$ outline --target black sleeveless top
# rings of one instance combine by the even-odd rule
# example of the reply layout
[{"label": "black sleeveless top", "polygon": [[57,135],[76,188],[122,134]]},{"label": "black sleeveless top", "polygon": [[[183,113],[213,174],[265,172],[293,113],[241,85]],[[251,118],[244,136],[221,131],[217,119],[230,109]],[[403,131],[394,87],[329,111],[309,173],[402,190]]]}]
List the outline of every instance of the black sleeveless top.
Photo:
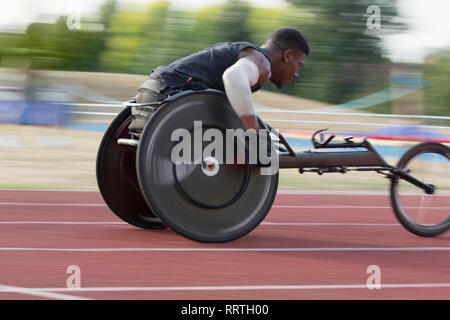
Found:
[{"label": "black sleeveless top", "polygon": [[[265,55],[270,62],[267,50],[249,42],[225,42],[215,44],[203,50],[175,61],[167,66],[160,66],[155,69],[149,77],[160,77],[170,88],[177,89],[199,88],[201,89],[210,88],[225,91],[222,76],[225,70],[235,63],[238,59],[239,52],[248,47],[251,47]],[[253,90],[254,91],[258,90],[259,87]]]}]

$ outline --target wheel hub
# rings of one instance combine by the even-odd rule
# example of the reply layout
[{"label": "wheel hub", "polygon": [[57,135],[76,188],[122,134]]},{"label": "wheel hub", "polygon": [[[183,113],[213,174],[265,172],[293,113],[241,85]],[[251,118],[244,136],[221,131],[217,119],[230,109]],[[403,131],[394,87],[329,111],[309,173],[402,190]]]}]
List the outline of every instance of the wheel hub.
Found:
[{"label": "wheel hub", "polygon": [[202,163],[202,171],[205,175],[210,176],[214,176],[219,172],[220,166],[218,161],[213,157],[208,157],[204,159]]}]

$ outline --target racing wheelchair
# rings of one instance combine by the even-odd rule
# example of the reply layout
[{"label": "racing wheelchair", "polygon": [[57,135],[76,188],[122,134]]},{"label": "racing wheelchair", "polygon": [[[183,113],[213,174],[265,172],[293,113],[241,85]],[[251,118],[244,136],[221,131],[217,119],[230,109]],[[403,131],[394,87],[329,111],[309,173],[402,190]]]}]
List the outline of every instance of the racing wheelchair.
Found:
[{"label": "racing wheelchair", "polygon": [[[177,93],[160,102],[140,104],[156,110],[139,137],[130,134],[128,127],[131,121],[131,107],[137,105],[134,100],[124,103],[125,107],[110,124],[103,137],[98,152],[96,166],[97,181],[102,196],[107,205],[119,218],[137,227],[151,229],[170,228],[185,237],[202,242],[227,242],[246,235],[261,223],[271,208],[278,189],[278,171],[273,174],[261,174],[261,168],[247,163],[235,164],[221,164],[212,157],[204,158],[192,163],[174,162],[170,156],[177,141],[173,141],[172,133],[180,128],[193,133],[193,122],[201,120],[202,129],[213,128],[222,132],[229,128],[243,128],[242,123],[232,109],[224,93],[213,89],[195,91],[190,90]],[[401,224],[412,233],[422,236],[435,236],[450,229],[450,149],[446,145],[434,142],[423,142],[412,147],[401,157],[396,166],[388,165],[366,138],[356,141],[351,137],[344,138],[344,142],[334,141],[335,135],[326,136],[324,130],[317,131],[311,138],[315,151],[295,152],[281,133],[259,118],[260,124],[272,135],[277,151],[279,169],[297,168],[300,173],[313,172],[321,175],[325,173],[345,173],[349,171],[373,171],[390,179],[390,198],[395,215]],[[434,182],[437,177],[443,184],[444,188]],[[200,147],[204,149],[207,143],[203,141]]]}]

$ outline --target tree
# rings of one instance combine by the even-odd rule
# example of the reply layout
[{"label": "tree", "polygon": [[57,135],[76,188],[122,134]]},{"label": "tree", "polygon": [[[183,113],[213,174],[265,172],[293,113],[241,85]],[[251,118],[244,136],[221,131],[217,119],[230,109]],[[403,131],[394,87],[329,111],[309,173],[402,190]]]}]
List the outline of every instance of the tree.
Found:
[{"label": "tree", "polygon": [[152,41],[164,36],[163,32],[169,5],[168,1],[159,1],[150,4],[146,10],[135,9],[121,10],[114,13],[110,19],[109,26],[107,30],[108,36],[106,43],[106,50],[101,56],[102,69],[109,72],[117,72],[138,73],[142,74],[150,72],[147,68],[149,62],[156,62],[152,59],[145,59],[150,54],[157,55],[156,51],[160,50],[161,44],[157,45],[152,45]]},{"label": "tree", "polygon": [[98,57],[101,51],[103,45],[101,41],[102,35],[102,31],[82,30],[69,30],[66,25],[66,17],[60,17],[55,24],[37,23],[31,24],[28,28],[25,35],[25,45],[28,49],[28,53],[31,59],[31,68],[36,69],[70,70],[83,71],[90,71],[98,69]]},{"label": "tree", "polygon": [[[307,19],[307,23],[298,23],[302,31],[309,41],[311,49],[311,54],[307,62],[308,66],[304,71],[303,80],[295,88],[291,88],[291,93],[302,93],[303,96],[333,103],[342,103],[360,96],[360,91],[367,86],[377,86],[381,89],[385,86],[389,86],[389,74],[380,73],[378,65],[390,62],[384,55],[382,44],[382,36],[395,30],[402,30],[404,26],[394,21],[397,14],[396,7],[396,1],[350,0],[288,0],[297,7],[307,10],[313,18]],[[369,5],[378,5],[381,10],[381,30],[368,30],[367,21],[370,15],[366,12]]]},{"label": "tree", "polygon": [[428,81],[428,86],[424,88],[425,98],[425,111],[427,115],[446,116],[450,116],[450,92],[449,88],[450,78],[450,50],[443,50],[430,55],[426,58],[426,62],[424,66],[426,77]]}]

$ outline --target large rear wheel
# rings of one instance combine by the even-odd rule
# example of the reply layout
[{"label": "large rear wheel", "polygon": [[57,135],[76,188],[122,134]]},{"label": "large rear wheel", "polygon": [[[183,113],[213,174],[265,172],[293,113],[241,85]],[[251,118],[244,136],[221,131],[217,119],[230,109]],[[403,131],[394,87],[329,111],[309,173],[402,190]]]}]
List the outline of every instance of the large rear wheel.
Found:
[{"label": "large rear wheel", "polygon": [[[194,130],[194,121],[201,121],[201,132],[205,133],[206,129],[215,129],[217,133],[230,129],[241,128],[242,124],[232,109],[224,95],[216,92],[205,91],[181,97],[162,106],[154,115],[143,131],[138,149],[137,160],[139,182],[145,198],[150,206],[166,225],[185,237],[202,242],[225,242],[244,236],[258,226],[270,209],[276,195],[278,183],[278,173],[271,175],[261,175],[261,168],[251,167],[245,164],[225,164],[217,158],[215,152],[211,158],[203,155],[210,142],[206,139],[196,140]],[[198,147],[202,150],[198,163],[177,163],[172,157],[172,152],[181,139],[172,140],[175,131],[184,132],[183,140],[192,146],[192,150]]]}]

